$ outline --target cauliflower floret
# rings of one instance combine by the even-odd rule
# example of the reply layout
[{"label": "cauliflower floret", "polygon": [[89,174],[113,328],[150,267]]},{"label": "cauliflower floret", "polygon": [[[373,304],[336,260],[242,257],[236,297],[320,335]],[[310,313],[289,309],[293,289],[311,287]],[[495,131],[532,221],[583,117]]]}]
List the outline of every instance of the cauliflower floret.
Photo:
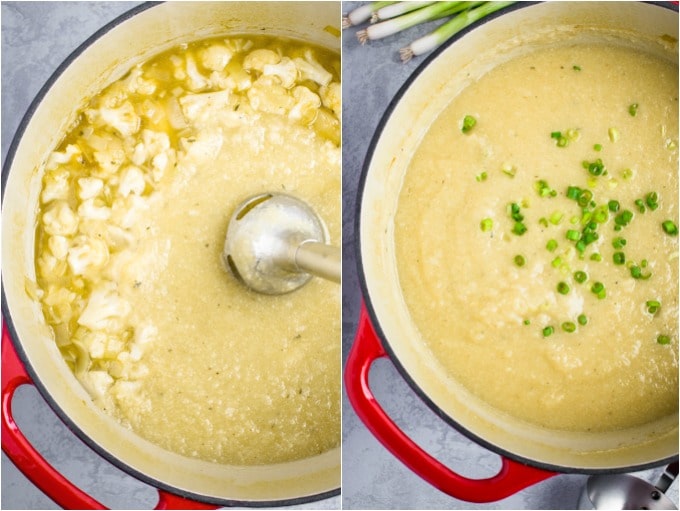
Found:
[{"label": "cauliflower floret", "polygon": [[73,315],[73,309],[76,304],[77,296],[75,293],[65,288],[59,287],[55,285],[50,285],[47,290],[43,302],[47,307],[47,313],[52,321],[56,323],[64,323],[69,321]]},{"label": "cauliflower floret", "polygon": [[232,103],[232,98],[229,90],[223,90],[221,91],[197,94],[188,94],[180,98],[179,101],[183,113],[186,119],[197,125],[203,125],[209,122],[215,118],[216,113],[230,107]]},{"label": "cauliflower floret", "polygon": [[139,130],[141,121],[139,116],[136,113],[134,107],[130,101],[126,101],[116,108],[103,107],[96,110],[89,109],[85,112],[91,122],[96,125],[104,124],[113,128],[123,137],[127,137],[133,135]]},{"label": "cauliflower floret", "polygon": [[242,38],[230,38],[224,40],[225,46],[233,53],[241,53],[249,50],[253,47],[254,43],[250,40]]},{"label": "cauliflower floret", "polygon": [[341,85],[337,82],[331,82],[329,85],[320,87],[319,92],[323,106],[333,111],[339,119],[341,115]]},{"label": "cauliflower floret", "polygon": [[108,220],[111,216],[111,209],[103,205],[99,200],[93,198],[83,201],[78,208],[78,216],[83,219],[98,220]]},{"label": "cauliflower floret", "polygon": [[100,370],[91,370],[79,375],[79,380],[91,396],[96,399],[105,398],[110,389],[114,383],[114,379],[106,371]]},{"label": "cauliflower floret", "polygon": [[144,179],[144,175],[141,169],[136,166],[130,165],[121,172],[117,193],[125,198],[132,193],[137,195],[141,195],[146,187],[146,183]]},{"label": "cauliflower floret", "polygon": [[52,235],[59,235],[68,236],[74,234],[78,230],[79,218],[64,200],[60,200],[52,203],[45,211],[43,215],[43,226],[46,233]]},{"label": "cauliflower floret", "polygon": [[184,149],[185,153],[184,161],[193,163],[198,162],[209,162],[214,160],[218,155],[223,143],[223,135],[221,129],[209,129],[201,130],[196,137],[189,139],[182,139],[181,143]]},{"label": "cauliflower floret", "polygon": [[69,250],[67,260],[73,274],[78,275],[84,275],[87,271],[96,270],[102,267],[108,262],[109,252],[106,243],[102,240],[83,235],[79,235],[74,240],[73,244]]},{"label": "cauliflower floret", "polygon": [[65,260],[68,253],[70,247],[70,243],[69,239],[63,236],[56,235],[54,236],[50,236],[47,243],[50,250],[54,257],[60,260]]},{"label": "cauliflower floret", "polygon": [[142,135],[142,142],[136,145],[131,158],[134,164],[139,166],[143,165],[147,162],[151,164],[152,177],[155,182],[159,182],[167,170],[174,164],[176,157],[175,150],[170,147],[170,140],[166,133],[149,130],[143,130]]},{"label": "cauliflower floret", "polygon": [[295,64],[289,57],[283,57],[278,64],[266,64],[263,68],[263,76],[275,76],[279,78],[282,86],[289,90],[292,86],[293,87],[298,77],[298,72]]},{"label": "cauliflower floret", "polygon": [[143,77],[143,71],[139,65],[130,71],[129,77],[123,81],[130,92],[145,95],[152,95],[156,90],[157,86],[154,81]]},{"label": "cauliflower floret", "polygon": [[[85,335],[82,336],[82,343],[87,348],[89,353],[92,358],[103,358],[106,352],[107,342],[107,336],[105,332],[100,331],[92,332],[88,331]],[[98,372],[97,370],[92,372]]]},{"label": "cauliflower floret", "polygon": [[283,115],[293,107],[294,101],[283,86],[276,83],[278,80],[270,76],[261,76],[246,93],[251,106],[254,110]]},{"label": "cauliflower floret", "polygon": [[271,50],[263,49],[257,49],[248,54],[243,61],[243,68],[246,70],[253,70],[261,72],[263,71],[265,65],[279,64],[281,57],[278,53]]},{"label": "cauliflower floret", "polygon": [[311,80],[323,86],[328,85],[332,79],[332,74],[329,72],[315,59],[311,50],[306,50],[304,54],[305,58],[303,59],[298,57],[294,59],[295,64],[300,74],[301,80]]},{"label": "cauliflower floret", "polygon": [[44,278],[50,280],[58,279],[64,275],[67,268],[67,264],[65,260],[60,260],[50,253],[45,251],[37,257],[37,267],[40,275]]},{"label": "cauliflower floret", "polygon": [[68,170],[62,168],[45,174],[43,189],[41,195],[41,201],[45,204],[54,200],[66,200],[69,196],[69,180],[70,174]]},{"label": "cauliflower floret", "polygon": [[119,197],[114,200],[111,209],[111,223],[119,226],[125,229],[130,229],[138,222],[141,214],[148,208],[148,204],[147,200],[136,195],[130,195],[125,198]]},{"label": "cauliflower floret", "polygon": [[141,132],[141,136],[142,141],[135,146],[133,154],[131,158],[134,164],[140,166],[144,164],[158,154],[170,149],[170,141],[168,135],[163,132],[158,132],[146,129]]},{"label": "cauliflower floret", "polygon": [[208,80],[198,71],[195,60],[192,55],[186,55],[186,61],[187,87],[192,91],[196,91],[204,89],[208,86]]},{"label": "cauliflower floret", "polygon": [[91,293],[84,309],[78,320],[78,324],[82,325],[91,330],[110,330],[114,331],[118,329],[131,310],[130,304],[120,296],[113,282],[101,281],[98,285]]},{"label": "cauliflower floret", "polygon": [[200,57],[201,63],[204,67],[213,71],[222,71],[230,61],[233,56],[233,51],[221,44],[213,44],[208,47],[203,49],[200,53]]},{"label": "cauliflower floret", "polygon": [[46,166],[46,170],[54,170],[60,165],[70,162],[74,156],[80,156],[82,153],[81,148],[77,146],[72,144],[68,144],[63,152],[55,151],[51,153],[47,161]]},{"label": "cauliflower floret", "polygon": [[103,181],[101,179],[92,177],[84,177],[78,179],[78,197],[82,200],[92,199],[98,196],[102,192],[104,185]]},{"label": "cauliflower floret", "polygon": [[125,152],[121,149],[112,149],[114,150],[101,151],[97,151],[93,153],[94,158],[98,165],[98,168],[95,174],[108,177],[116,173],[125,159]]},{"label": "cauliflower floret", "polygon": [[293,98],[295,99],[295,104],[289,113],[289,118],[303,123],[304,124],[309,124],[313,122],[317,116],[318,110],[321,105],[321,101],[318,95],[314,93],[305,86],[297,86],[292,91]]}]

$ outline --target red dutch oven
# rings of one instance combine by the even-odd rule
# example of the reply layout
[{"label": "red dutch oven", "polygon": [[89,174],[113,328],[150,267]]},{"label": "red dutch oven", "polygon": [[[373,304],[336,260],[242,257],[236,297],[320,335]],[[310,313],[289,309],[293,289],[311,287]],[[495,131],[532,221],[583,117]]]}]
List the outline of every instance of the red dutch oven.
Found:
[{"label": "red dutch oven", "polygon": [[[584,28],[602,38],[660,54],[677,62],[678,5],[629,2],[557,2],[535,3],[520,2],[471,27],[433,53],[415,72],[397,94],[379,124],[368,151],[359,184],[355,224],[359,278],[364,301],[356,337],[346,363],[344,379],[348,397],[360,419],[388,450],[424,480],[455,498],[473,502],[489,502],[503,499],[529,486],[560,473],[609,473],[638,471],[669,463],[678,456],[678,415],[635,429],[604,434],[549,431],[527,424],[490,409],[450,381],[428,351],[423,349],[400,290],[394,245],[394,218],[401,184],[410,159],[427,128],[455,94],[498,63],[531,50],[547,36],[578,39]],[[411,387],[433,411],[468,438],[502,457],[501,470],[487,479],[469,479],[451,470],[421,448],[389,418],[372,393],[368,376],[373,362],[387,356]]]},{"label": "red dutch oven", "polygon": [[231,466],[205,462],[168,452],[134,434],[97,408],[62,359],[37,303],[26,292],[26,281],[35,281],[34,254],[35,221],[42,176],[42,165],[86,101],[133,66],[170,47],[197,39],[235,34],[268,34],[301,40],[339,51],[340,40],[328,27],[339,27],[340,2],[170,2],[161,4],[145,4],[128,12],[103,28],[73,53],[51,78],[30,107],[11,145],[2,173],[3,196],[2,217],[2,312],[4,321],[2,340],[2,449],[19,469],[39,488],[63,508],[103,508],[102,504],[72,485],[35,450],[19,429],[12,414],[12,399],[17,387],[33,383],[58,416],[88,445],[104,458],[138,479],[159,489],[158,509],[214,508],[222,505],[275,506],[315,501],[339,494],[340,480],[340,448],[294,462],[255,466]]}]

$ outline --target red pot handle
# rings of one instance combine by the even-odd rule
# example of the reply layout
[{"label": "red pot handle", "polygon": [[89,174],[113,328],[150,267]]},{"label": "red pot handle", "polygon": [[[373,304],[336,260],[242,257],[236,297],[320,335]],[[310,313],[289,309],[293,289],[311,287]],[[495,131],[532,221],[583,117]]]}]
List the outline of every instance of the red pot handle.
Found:
[{"label": "red pot handle", "polygon": [[[26,371],[14,348],[7,326],[3,321],[2,334],[2,424],[1,437],[2,449],[23,474],[38,488],[60,506],[65,509],[107,509],[104,505],[74,485],[48,463],[35,449],[20,430],[12,415],[12,399],[17,388],[25,384],[34,384]],[[192,501],[158,489],[159,499],[155,509],[215,509],[219,506]]]},{"label": "red pot handle", "polygon": [[344,376],[346,390],[350,401],[359,417],[373,434],[387,449],[420,477],[447,494],[461,500],[480,503],[501,500],[531,485],[556,475],[555,473],[528,466],[503,457],[501,470],[495,475],[486,479],[469,479],[454,472],[427,453],[409,438],[392,420],[381,407],[375,398],[369,386],[369,370],[375,360],[388,356],[370,322],[368,314],[362,305],[357,333],[347,361]]}]

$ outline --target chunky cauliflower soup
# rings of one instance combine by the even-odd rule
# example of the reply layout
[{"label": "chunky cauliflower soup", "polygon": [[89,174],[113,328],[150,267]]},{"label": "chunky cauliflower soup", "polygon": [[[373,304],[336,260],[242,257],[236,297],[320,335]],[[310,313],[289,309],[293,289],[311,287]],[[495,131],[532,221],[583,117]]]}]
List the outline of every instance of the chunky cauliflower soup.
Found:
[{"label": "chunky cauliflower soup", "polygon": [[678,68],[675,62],[612,44],[578,43],[543,47],[498,65],[457,95],[429,128],[408,167],[400,194],[395,223],[395,245],[403,296],[425,344],[450,376],[494,408],[532,424],[558,430],[603,432],[632,428],[678,414]]},{"label": "chunky cauliflower soup", "polygon": [[184,44],[137,66],[90,101],[67,136],[46,162],[36,236],[37,296],[63,356],[98,405],[141,436],[169,450],[208,461],[246,465],[282,462],[313,456],[340,445],[339,288],[316,278],[295,293],[274,297],[251,293],[224,270],[221,257],[228,219],[238,204],[249,196],[267,191],[285,191],[311,204],[326,224],[334,244],[340,244],[340,71],[338,54],[297,42],[245,36]]}]

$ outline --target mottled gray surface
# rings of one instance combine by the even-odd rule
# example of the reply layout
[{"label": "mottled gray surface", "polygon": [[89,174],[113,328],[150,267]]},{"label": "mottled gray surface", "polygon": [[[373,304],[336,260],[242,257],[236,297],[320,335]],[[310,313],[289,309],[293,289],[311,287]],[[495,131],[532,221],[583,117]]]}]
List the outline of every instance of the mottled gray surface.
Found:
[{"label": "mottled gray surface", "polygon": [[[3,162],[17,126],[32,99],[64,57],[105,23],[132,7],[136,3],[103,2],[36,3],[2,2],[2,156]],[[360,299],[355,266],[352,230],[357,182],[369,141],[381,116],[392,97],[419,62],[400,65],[396,52],[415,33],[423,33],[423,28],[410,31],[407,37],[396,37],[362,47],[357,44],[354,29],[344,32],[344,113],[343,188],[345,251],[343,296],[343,360],[348,353],[355,331]],[[527,508],[540,509],[566,509],[574,507],[585,477],[576,475],[556,477],[501,502],[484,506],[476,506],[450,498],[416,477],[381,446],[360,422],[345,399],[343,425],[343,507],[349,509]],[[150,487],[131,478],[97,456],[64,426],[32,387],[19,390],[14,402],[15,415],[23,431],[50,462],[66,475],[105,504],[114,508],[145,508],[155,504],[156,494]],[[468,441],[435,416],[414,394],[388,361],[379,361],[372,371],[371,380],[375,393],[385,408],[414,439],[445,463],[470,476],[479,477],[492,474],[499,464],[498,458]],[[32,485],[2,454],[2,497],[0,505],[3,509],[56,509],[55,504]],[[336,498],[296,508],[333,509],[338,507],[340,499]],[[656,480],[659,470],[639,474],[645,479]],[[677,482],[670,491],[671,498],[677,503]],[[351,9],[357,2],[347,2],[344,11]]]},{"label": "mottled gray surface", "polygon": [[[399,62],[398,49],[431,29],[431,23],[428,28],[416,27],[401,34],[360,46],[355,36],[357,28],[346,29],[343,34],[343,186],[344,223],[343,310],[343,353],[346,358],[354,337],[360,304],[360,293],[354,258],[354,238],[353,229],[357,186],[364,159],[372,136],[391,99],[422,60],[417,59],[405,65]],[[579,475],[563,475],[552,478],[502,501],[485,505],[475,505],[448,497],[415,475],[385,449],[361,423],[344,394],[343,409],[343,509],[573,509],[587,477]],[[399,426],[424,448],[445,464],[470,477],[489,477],[500,465],[499,458],[469,441],[442,421],[419,399],[387,360],[381,360],[372,368],[370,382],[378,400]],[[656,481],[662,471],[658,469],[638,474],[644,479]],[[343,2],[343,12],[348,12],[362,2]],[[676,506],[679,499],[676,482],[669,493]]]},{"label": "mottled gray surface", "polygon": [[[2,2],[2,158],[3,164],[12,139],[21,119],[33,98],[64,58],[101,27],[140,2]],[[48,461],[79,486],[106,505],[118,509],[152,508],[157,499],[156,490],[134,479],[103,460],[74,436],[54,414],[33,387],[20,388],[13,403],[16,418],[22,430]],[[54,503],[26,479],[3,453],[2,458],[2,492],[0,504],[1,509],[59,509]],[[298,509],[339,509],[341,497],[337,496],[323,501],[294,507]]]}]

